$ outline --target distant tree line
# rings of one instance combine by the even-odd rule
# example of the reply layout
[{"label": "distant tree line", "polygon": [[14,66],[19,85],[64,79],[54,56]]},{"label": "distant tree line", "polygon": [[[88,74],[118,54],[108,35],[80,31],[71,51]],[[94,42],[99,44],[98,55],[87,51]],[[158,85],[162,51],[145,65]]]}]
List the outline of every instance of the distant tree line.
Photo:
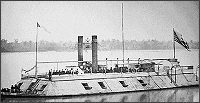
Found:
[{"label": "distant tree line", "polygon": [[[140,41],[134,40],[128,40],[124,41],[124,45],[125,45],[124,49],[127,50],[162,50],[173,49],[173,41],[159,41],[155,39],[153,40],[144,40]],[[113,39],[111,40],[103,40],[98,44],[100,45],[99,48],[101,50],[120,50],[122,49],[122,45],[123,45],[121,41]],[[192,49],[199,49],[199,42],[193,41],[191,40],[188,44],[191,50]],[[184,47],[176,42],[175,46],[177,50],[178,49],[185,49]]]},{"label": "distant tree line", "polygon": [[[162,50],[173,49],[173,42],[171,41],[167,41],[149,40],[138,41],[136,40],[126,40],[125,42],[124,40],[125,48],[123,49],[128,50]],[[5,39],[1,39],[1,52],[34,52],[35,50],[36,43],[32,41],[26,41],[18,42],[18,39],[15,39],[14,42],[9,42]],[[65,42],[59,41],[61,42],[51,42],[42,40],[38,42],[38,51],[42,52],[51,51],[73,51],[77,50],[78,45],[77,44],[79,43],[70,41]],[[118,40],[114,39],[110,40],[106,40],[98,41],[98,50],[122,50],[122,42]],[[199,49],[199,42],[193,41],[191,40],[188,44],[191,50],[192,49]],[[176,48],[179,49],[184,49],[184,47],[176,43]],[[88,49],[91,49],[91,44]],[[86,47],[85,45],[84,47]]]},{"label": "distant tree line", "polygon": [[[16,40],[15,38],[14,42],[7,42],[7,40],[3,39],[1,41],[1,52],[32,52],[36,51],[36,43],[32,41],[26,41],[18,42],[17,38]],[[51,42],[42,40],[37,43],[38,45],[38,51],[42,52],[51,51],[71,51],[76,50],[77,47],[75,42],[67,41],[69,42],[61,42],[55,43],[57,42]]]}]

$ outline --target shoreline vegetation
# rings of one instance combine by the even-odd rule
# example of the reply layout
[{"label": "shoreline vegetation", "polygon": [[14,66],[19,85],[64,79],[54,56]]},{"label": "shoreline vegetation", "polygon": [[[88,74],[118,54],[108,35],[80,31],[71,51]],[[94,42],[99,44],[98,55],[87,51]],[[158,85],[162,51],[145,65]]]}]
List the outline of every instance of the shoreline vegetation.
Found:
[{"label": "shoreline vegetation", "polygon": [[[128,40],[124,41],[125,48],[123,49],[128,50],[169,50],[173,49],[173,41],[159,41],[155,39],[153,40],[144,40],[140,41],[134,40]],[[76,42],[69,41],[63,42],[64,41],[56,42],[52,42],[41,40],[39,41],[38,42],[38,51],[41,52],[58,51],[56,52],[67,51],[76,51],[78,47],[78,43]],[[31,41],[25,41],[19,42],[16,38],[13,42],[9,42],[5,39],[1,39],[1,52],[34,52],[35,50],[35,42],[30,40]],[[98,50],[104,51],[113,50],[122,50],[122,42],[119,40],[113,39],[111,40],[107,39],[109,40],[104,40],[98,41]],[[199,49],[199,41],[192,41],[192,40],[188,42],[190,49]],[[83,45],[85,51],[86,50],[90,50],[91,48],[91,43],[87,45]],[[176,43],[176,49],[186,49],[181,45]]]}]

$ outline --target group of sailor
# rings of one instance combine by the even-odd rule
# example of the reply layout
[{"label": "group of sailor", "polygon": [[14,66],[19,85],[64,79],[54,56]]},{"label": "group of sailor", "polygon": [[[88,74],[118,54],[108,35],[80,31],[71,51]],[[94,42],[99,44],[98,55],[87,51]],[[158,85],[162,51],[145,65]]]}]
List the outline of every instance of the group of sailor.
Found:
[{"label": "group of sailor", "polygon": [[58,75],[71,74],[78,74],[78,70],[73,70],[73,68],[70,69],[72,70],[64,69],[66,70],[61,69],[63,70],[53,70],[53,71],[52,73],[49,69],[49,73],[51,73],[53,75]]},{"label": "group of sailor", "polygon": [[16,85],[12,85],[10,89],[8,88],[2,88],[1,91],[2,92],[17,93],[20,93],[21,92],[20,87],[19,85],[15,84]]}]

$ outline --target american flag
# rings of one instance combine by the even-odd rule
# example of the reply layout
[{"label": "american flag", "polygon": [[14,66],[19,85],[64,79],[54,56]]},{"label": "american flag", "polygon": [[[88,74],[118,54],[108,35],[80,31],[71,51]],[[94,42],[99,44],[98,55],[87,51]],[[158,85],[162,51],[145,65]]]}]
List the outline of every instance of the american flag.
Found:
[{"label": "american flag", "polygon": [[37,21],[37,27],[43,28],[46,32],[51,33],[51,32],[47,30],[44,26],[40,25]]},{"label": "american flag", "polygon": [[174,35],[174,41],[178,42],[180,44],[184,47],[189,51],[190,51],[189,48],[188,43],[185,41],[183,39],[181,34],[174,30],[173,29]]}]

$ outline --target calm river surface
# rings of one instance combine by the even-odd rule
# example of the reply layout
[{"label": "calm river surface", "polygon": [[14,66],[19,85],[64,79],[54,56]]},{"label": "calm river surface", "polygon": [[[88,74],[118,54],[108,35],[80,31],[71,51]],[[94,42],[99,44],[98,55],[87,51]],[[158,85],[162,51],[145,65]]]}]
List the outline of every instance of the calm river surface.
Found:
[{"label": "calm river surface", "polygon": [[[127,101],[132,102],[138,102],[140,101],[145,102],[152,101],[157,102],[161,101],[168,102],[166,101],[182,102],[186,102],[191,101],[189,102],[199,101],[199,87],[192,87],[188,88],[180,88],[163,90],[155,91],[138,92],[124,93],[108,95],[102,95],[88,96],[72,98],[68,98],[46,99],[42,99],[37,101],[48,101],[52,102],[61,101],[63,102],[68,101],[72,102],[81,101],[83,102],[88,101],[101,102],[106,101],[115,102]],[[21,70],[22,68],[27,70],[31,68],[35,65],[35,52],[17,52],[15,53],[1,53],[1,88],[5,87],[9,87],[19,81],[21,77]],[[125,59],[129,58],[131,59],[135,59],[142,58],[140,59],[151,58],[173,58],[173,50],[125,50]],[[38,61],[62,61],[73,60],[77,61],[78,56],[77,55],[77,51],[73,51],[75,52],[39,52],[38,55]],[[196,68],[199,63],[199,49],[194,50],[193,48],[190,53],[186,50],[184,49],[182,50],[176,50],[176,58],[180,61],[180,65],[193,65],[194,67],[194,73]],[[117,51],[116,50],[114,51],[98,51],[98,59],[101,60],[105,60],[105,58],[111,59],[115,59],[117,58],[122,59],[122,52],[121,50]],[[63,63],[58,65],[56,64],[38,64],[39,68],[38,69],[39,73],[44,73],[51,69],[64,69],[66,65],[77,65],[77,63]],[[83,56],[84,60],[91,60],[91,52],[89,49],[88,51],[84,51]],[[30,74],[34,74],[34,70],[30,72]],[[99,64],[103,64],[106,62],[99,62]],[[35,101],[33,100],[35,99],[31,100],[29,101]],[[110,63],[113,64],[115,63]]]}]

